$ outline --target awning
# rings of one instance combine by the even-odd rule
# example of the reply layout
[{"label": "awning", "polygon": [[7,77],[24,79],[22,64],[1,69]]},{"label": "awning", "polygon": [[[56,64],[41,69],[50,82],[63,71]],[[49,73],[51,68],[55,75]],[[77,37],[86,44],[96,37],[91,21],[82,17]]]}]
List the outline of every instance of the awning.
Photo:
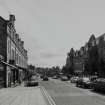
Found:
[{"label": "awning", "polygon": [[15,66],[19,69],[26,70],[26,68],[21,67],[18,65]]},{"label": "awning", "polygon": [[8,63],[1,60],[0,59],[0,63],[2,63],[8,66],[13,68],[18,69],[26,70],[26,68],[21,67],[17,65],[12,65]]},{"label": "awning", "polygon": [[13,68],[18,69],[17,67],[8,63],[1,60],[0,63],[2,63]]}]

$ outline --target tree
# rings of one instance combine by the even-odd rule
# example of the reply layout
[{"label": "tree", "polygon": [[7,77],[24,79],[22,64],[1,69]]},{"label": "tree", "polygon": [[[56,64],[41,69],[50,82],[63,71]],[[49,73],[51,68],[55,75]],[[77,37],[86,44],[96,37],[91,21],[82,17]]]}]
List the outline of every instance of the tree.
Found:
[{"label": "tree", "polygon": [[63,68],[64,73],[67,74],[73,74],[74,72],[74,56],[75,52],[73,48],[71,48],[69,53],[67,55],[66,64]]},{"label": "tree", "polygon": [[74,72],[74,58],[75,52],[73,48],[71,48],[70,53],[69,57],[70,55],[70,60],[71,64],[69,70],[69,74],[73,74]]},{"label": "tree", "polygon": [[68,67],[64,66],[62,68],[62,73],[64,74],[68,73],[67,68]]}]

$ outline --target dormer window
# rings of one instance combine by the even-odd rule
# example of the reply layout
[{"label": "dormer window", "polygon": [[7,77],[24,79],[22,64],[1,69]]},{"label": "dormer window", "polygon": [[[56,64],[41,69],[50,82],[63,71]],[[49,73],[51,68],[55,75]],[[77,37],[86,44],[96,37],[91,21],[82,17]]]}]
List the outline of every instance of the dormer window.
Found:
[{"label": "dormer window", "polygon": [[97,46],[99,43],[99,39],[97,39],[96,42]]},{"label": "dormer window", "polygon": [[95,41],[93,41],[92,44],[92,46],[95,46]]}]

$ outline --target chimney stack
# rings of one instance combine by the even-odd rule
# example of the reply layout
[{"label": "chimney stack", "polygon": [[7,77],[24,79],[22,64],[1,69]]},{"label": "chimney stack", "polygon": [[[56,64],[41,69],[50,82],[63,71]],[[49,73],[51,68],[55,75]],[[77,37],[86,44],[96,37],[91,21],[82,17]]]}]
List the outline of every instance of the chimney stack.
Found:
[{"label": "chimney stack", "polygon": [[21,41],[22,47],[24,47],[24,41]]},{"label": "chimney stack", "polygon": [[9,19],[11,21],[15,21],[15,15],[10,14]]}]

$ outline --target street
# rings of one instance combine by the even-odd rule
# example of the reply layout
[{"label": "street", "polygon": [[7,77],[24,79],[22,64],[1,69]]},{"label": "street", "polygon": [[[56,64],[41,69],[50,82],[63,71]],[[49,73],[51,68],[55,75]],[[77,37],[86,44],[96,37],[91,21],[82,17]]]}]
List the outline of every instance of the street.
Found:
[{"label": "street", "polygon": [[0,0],[0,105],[105,105],[105,0]]},{"label": "street", "polygon": [[23,83],[23,85],[12,88],[6,88],[0,89],[0,105],[105,105],[105,94],[100,94],[90,90],[91,89],[86,89],[75,87],[75,84],[71,83],[69,82],[71,81],[62,81],[58,79],[51,79],[50,77],[49,81],[44,81],[40,79],[39,80],[39,86],[31,87],[25,87]]},{"label": "street", "polygon": [[75,87],[75,85],[69,82],[69,83],[62,81],[54,79],[50,79],[49,81],[40,81],[40,85],[44,87],[52,98],[55,104],[58,105],[105,105],[105,95],[104,95],[97,93],[94,92],[88,89],[79,88]]}]

